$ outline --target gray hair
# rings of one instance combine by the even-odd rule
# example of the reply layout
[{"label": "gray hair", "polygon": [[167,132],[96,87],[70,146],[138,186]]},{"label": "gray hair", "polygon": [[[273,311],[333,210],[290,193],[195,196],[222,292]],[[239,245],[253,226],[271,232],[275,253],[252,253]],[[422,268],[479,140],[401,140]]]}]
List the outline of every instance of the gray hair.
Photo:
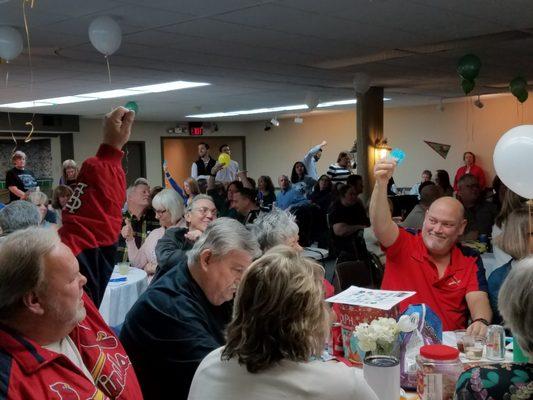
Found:
[{"label": "gray hair", "polygon": [[214,201],[212,197],[208,195],[204,194],[197,194],[193,199],[189,201],[187,206],[186,208],[186,212],[191,212],[193,209],[197,201],[203,200],[207,200],[212,202],[214,205]]},{"label": "gray hair", "polygon": [[133,184],[128,187],[126,193],[128,198],[130,196],[134,188],[140,185],[145,185],[149,187],[150,187],[150,185],[147,179],[140,177],[142,178],[137,178],[133,183]]},{"label": "gray hair", "polygon": [[170,213],[171,219],[172,224],[174,224],[183,217],[184,211],[184,207],[183,200],[179,194],[173,189],[164,189],[155,195],[152,201],[152,207],[155,209],[161,207],[165,209]]},{"label": "gray hair", "polygon": [[257,241],[254,236],[246,229],[244,225],[234,219],[222,217],[210,223],[205,231],[196,242],[191,250],[187,253],[188,263],[191,266],[199,264],[200,255],[204,250],[209,249],[215,257],[226,255],[233,250],[242,250],[247,252],[254,258],[260,257],[261,253]]},{"label": "gray hair", "polygon": [[9,234],[12,232],[34,226],[38,226],[41,221],[41,216],[37,207],[33,203],[22,200],[19,200],[12,202],[0,211],[0,227],[4,235]]},{"label": "gray hair", "polygon": [[295,221],[295,216],[284,210],[277,208],[273,208],[272,211],[261,213],[251,226],[252,231],[255,235],[262,251],[266,251],[271,248],[277,245],[286,244],[289,239],[299,234],[299,228]]},{"label": "gray hair", "polygon": [[32,191],[34,192],[29,193],[27,197],[27,200],[36,205],[42,204],[47,205],[48,203],[48,196],[44,193],[40,191]]},{"label": "gray hair", "polygon": [[33,290],[39,290],[45,284],[44,273],[44,257],[51,252],[60,241],[58,234],[55,230],[35,227],[31,227],[11,234],[0,244],[0,319],[10,318],[23,304],[24,295]]},{"label": "gray hair", "polygon": [[533,354],[533,322],[533,256],[530,256],[513,265],[513,266],[500,289],[498,297],[498,308],[504,320],[506,325],[517,339],[523,351],[531,357]]},{"label": "gray hair", "polygon": [[63,160],[62,166],[63,170],[67,169],[68,168],[73,168],[78,169],[77,163],[73,160],[72,159],[68,159],[64,161]]}]

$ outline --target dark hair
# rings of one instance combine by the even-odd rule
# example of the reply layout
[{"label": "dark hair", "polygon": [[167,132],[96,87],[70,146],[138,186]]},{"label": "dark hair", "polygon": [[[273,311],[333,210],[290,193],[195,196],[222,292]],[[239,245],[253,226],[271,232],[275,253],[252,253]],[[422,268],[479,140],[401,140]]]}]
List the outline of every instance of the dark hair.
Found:
[{"label": "dark hair", "polygon": [[250,184],[255,191],[257,187],[256,182],[253,178],[249,177],[246,177],[247,180],[249,184],[249,186]]},{"label": "dark hair", "polygon": [[423,188],[427,187],[425,186],[435,185],[435,183],[431,181],[426,181],[421,183],[418,189],[418,193],[421,194]]},{"label": "dark hair", "polygon": [[230,146],[226,144],[222,144],[219,148],[219,152],[221,153],[223,148],[225,147],[229,147]]},{"label": "dark hair", "polygon": [[356,186],[361,180],[361,183],[363,179],[361,175],[353,174],[355,175],[350,175],[347,179],[346,184],[349,186]]},{"label": "dark hair", "polygon": [[428,174],[431,180],[432,174],[433,173],[429,170],[424,170],[422,173],[422,175],[426,174],[427,176]]},{"label": "dark hair", "polygon": [[322,174],[316,182],[313,189],[315,192],[319,192],[320,191],[320,187],[319,183],[322,178],[326,177],[328,182],[328,183],[327,187],[325,191],[331,192],[332,190],[332,183],[331,178],[326,174]]},{"label": "dark hair", "polygon": [[[305,176],[308,175],[308,172],[305,166],[302,161],[298,161],[294,163],[291,174],[291,181],[293,184],[302,181]],[[299,163],[300,164],[303,166],[303,176],[300,178],[296,171],[296,167]]]},{"label": "dark hair", "polygon": [[262,179],[265,183],[266,188],[264,189],[269,193],[273,193],[275,192],[275,188],[271,179],[270,176],[268,176],[262,175],[264,176],[260,176],[259,179]]},{"label": "dark hair", "polygon": [[198,146],[203,145],[205,146],[206,150],[209,150],[210,146],[205,142],[200,142],[198,145]]},{"label": "dark hair", "polygon": [[254,189],[246,188],[243,187],[243,188],[237,190],[236,193],[238,193],[242,196],[249,199],[250,201],[255,203],[257,195],[255,190]]},{"label": "dark hair", "polygon": [[161,186],[155,186],[151,189],[150,194],[151,201],[159,192],[161,192],[164,188]]},{"label": "dark hair", "polygon": [[344,152],[340,152],[338,156],[337,161],[338,162],[343,158],[349,156],[349,154],[347,152],[343,151]]},{"label": "dark hair", "polygon": [[241,181],[237,180],[234,180],[228,184],[227,188],[228,190],[231,185],[235,185],[237,191],[243,188],[244,187]]},{"label": "dark hair", "polygon": [[52,197],[52,207],[55,209],[61,209],[61,206],[59,202],[59,197],[63,197],[68,196],[69,198],[73,194],[73,190],[68,186],[64,185],[59,185],[53,190]]},{"label": "dark hair", "polygon": [[451,187],[449,174],[444,170],[441,169],[437,170],[436,178],[438,181],[438,185],[446,192],[447,189]]},{"label": "dark hair", "polygon": [[476,157],[474,153],[469,151],[466,151],[463,155],[463,161],[464,161],[467,154],[471,154],[473,157],[474,164],[476,161]]},{"label": "dark hair", "polygon": [[349,185],[343,185],[337,188],[339,198],[344,198],[349,190],[353,187]]},{"label": "dark hair", "polygon": [[474,183],[478,185],[479,185],[479,181],[478,181],[477,177],[471,174],[465,174],[459,179],[457,183],[457,187],[461,187],[463,184],[468,183]]}]

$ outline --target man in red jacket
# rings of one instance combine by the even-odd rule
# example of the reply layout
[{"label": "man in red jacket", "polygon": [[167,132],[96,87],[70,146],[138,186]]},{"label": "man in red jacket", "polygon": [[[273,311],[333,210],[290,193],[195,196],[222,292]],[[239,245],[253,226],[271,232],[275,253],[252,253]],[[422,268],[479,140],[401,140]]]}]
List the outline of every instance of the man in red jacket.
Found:
[{"label": "man in red jacket", "polygon": [[103,143],[95,156],[85,162],[80,172],[78,187],[63,216],[64,224],[59,236],[53,230],[33,227],[12,233],[2,242],[0,252],[0,398],[21,399],[142,399],[142,395],[131,363],[121,344],[100,316],[95,305],[83,288],[86,282],[90,295],[105,291],[106,277],[114,259],[114,244],[119,233],[121,221],[121,208],[125,195],[124,173],[121,167],[122,147],[129,138],[135,113],[120,107],[105,117]]}]

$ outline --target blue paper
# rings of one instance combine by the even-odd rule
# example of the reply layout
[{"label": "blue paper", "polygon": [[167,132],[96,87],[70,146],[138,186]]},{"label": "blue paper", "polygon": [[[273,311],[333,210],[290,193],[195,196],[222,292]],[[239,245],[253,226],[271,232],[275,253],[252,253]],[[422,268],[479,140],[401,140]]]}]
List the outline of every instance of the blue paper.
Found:
[{"label": "blue paper", "polygon": [[396,148],[391,151],[390,156],[391,157],[395,159],[397,163],[397,165],[401,165],[404,160],[406,156],[405,152],[402,150],[398,148]]},{"label": "blue paper", "polygon": [[125,282],[127,279],[127,277],[120,277],[118,278],[112,278],[111,277],[110,282]]}]

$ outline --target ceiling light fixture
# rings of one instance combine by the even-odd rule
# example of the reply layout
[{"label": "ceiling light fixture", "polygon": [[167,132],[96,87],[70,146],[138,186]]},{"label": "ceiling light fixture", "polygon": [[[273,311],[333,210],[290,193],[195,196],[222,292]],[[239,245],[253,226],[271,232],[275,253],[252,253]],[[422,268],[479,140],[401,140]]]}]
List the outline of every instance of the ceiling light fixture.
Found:
[{"label": "ceiling light fixture", "polygon": [[122,97],[137,96],[145,94],[166,92],[210,85],[209,83],[192,82],[184,81],[175,81],[171,82],[149,85],[120,89],[116,89],[108,91],[95,92],[76,95],[30,101],[26,101],[14,103],[0,104],[0,107],[7,108],[14,108],[19,109],[26,108],[41,107],[99,100]]},{"label": "ceiling light fixture", "polygon": [[[232,117],[244,115],[262,114],[271,113],[277,113],[287,111],[294,111],[307,110],[308,106],[304,104],[294,105],[275,107],[244,110],[224,112],[220,112],[201,114],[194,114],[185,116],[188,118],[213,118]],[[341,100],[326,102],[318,104],[317,108],[323,108],[355,104],[357,103],[357,99],[347,99],[345,100]],[[390,98],[384,98],[383,101],[390,101]]]},{"label": "ceiling light fixture", "polygon": [[273,126],[278,127],[280,124],[279,120],[275,117],[270,120],[270,121]]},{"label": "ceiling light fixture", "polygon": [[296,116],[294,119],[294,123],[298,124],[302,124],[304,120],[303,119],[301,116]]}]

